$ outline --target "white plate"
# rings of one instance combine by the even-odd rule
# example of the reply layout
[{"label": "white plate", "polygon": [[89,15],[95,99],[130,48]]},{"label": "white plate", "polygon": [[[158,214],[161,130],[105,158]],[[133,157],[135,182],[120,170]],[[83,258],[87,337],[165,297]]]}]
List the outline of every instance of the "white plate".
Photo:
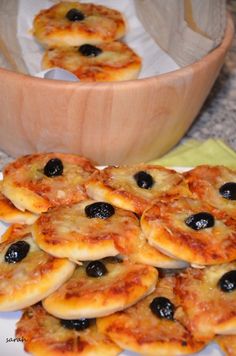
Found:
[{"label": "white plate", "polygon": [[[28,353],[24,352],[23,347],[23,342],[20,340],[15,338],[15,326],[21,315],[21,311],[17,312],[10,312],[0,313],[0,355],[5,356],[28,356]],[[205,349],[198,353],[195,353],[194,356],[223,356],[224,354],[216,343],[210,343]],[[136,356],[140,354],[127,351],[125,351],[120,354],[120,356]],[[7,225],[0,222],[0,237],[6,229]],[[186,171],[190,169],[188,168],[176,167],[175,169],[179,171]],[[2,175],[0,171],[0,179],[2,179]]]}]

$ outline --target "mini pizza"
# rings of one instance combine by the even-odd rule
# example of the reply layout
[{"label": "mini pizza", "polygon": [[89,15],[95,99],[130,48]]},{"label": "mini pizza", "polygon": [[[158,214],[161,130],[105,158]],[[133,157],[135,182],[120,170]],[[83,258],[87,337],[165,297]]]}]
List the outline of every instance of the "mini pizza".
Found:
[{"label": "mini pizza", "polygon": [[9,199],[8,199],[1,193],[2,181],[0,183],[0,220],[6,223],[12,224],[14,223],[29,224],[29,225],[33,223],[38,217],[37,215],[32,213],[28,211],[22,211],[16,208]]},{"label": "mini pizza", "polygon": [[100,44],[96,46],[86,43],[78,47],[63,47],[49,48],[45,53],[42,60],[42,65],[43,69],[47,69],[57,67],[70,71],[82,81],[119,81],[136,79],[141,69],[141,59],[127,44],[116,41],[114,42]]},{"label": "mini pizza", "polygon": [[157,270],[153,267],[149,266],[120,261],[116,262],[99,260],[87,263],[77,268],[71,278],[62,286],[43,301],[43,306],[50,314],[63,319],[69,319],[92,318],[108,315],[126,308],[132,305],[153,291],[157,282],[158,274]]},{"label": "mini pizza", "polygon": [[221,348],[224,352],[225,356],[235,356],[236,354],[236,335],[218,335],[214,340]]},{"label": "mini pizza", "polygon": [[122,348],[139,353],[143,355],[151,355],[155,356],[184,355],[196,352],[203,348],[205,344],[197,341],[192,338],[190,333],[175,319],[175,312],[177,305],[173,290],[173,285],[175,284],[174,277],[167,277],[162,279],[158,282],[157,287],[154,292],[131,307],[125,310],[97,320],[98,330],[106,335]]},{"label": "mini pizza", "polygon": [[66,259],[58,259],[51,256],[39,249],[29,233],[29,226],[19,228],[19,224],[17,229],[11,229],[11,236],[6,237],[5,241],[0,244],[0,311],[15,311],[29,306],[43,299],[53,292],[67,280],[70,278],[75,268],[75,264]]},{"label": "mini pizza", "polygon": [[170,197],[174,199],[181,196],[188,196],[190,193],[187,185],[184,180],[182,175],[171,169],[168,169],[160,166],[140,164],[141,165],[114,167],[108,167],[92,175],[90,179],[85,184],[88,195],[93,199],[106,201],[118,207],[129,210],[141,215],[143,211],[157,201],[165,197]]},{"label": "mini pizza", "polygon": [[141,219],[141,227],[150,244],[157,248],[162,252],[174,258],[183,260],[196,265],[205,265],[218,264],[233,261],[236,257],[236,221],[223,212],[212,207],[200,200],[188,198],[180,198],[175,200],[171,200],[161,201],[145,211]]},{"label": "mini pizza", "polygon": [[184,324],[194,337],[203,340],[208,340],[214,337],[215,334],[236,334],[236,261],[231,263],[212,266],[201,269],[196,269],[190,268],[176,277],[177,281],[175,288],[175,292],[184,313],[179,313],[176,317]]},{"label": "mini pizza", "polygon": [[235,218],[236,218],[236,172],[226,167],[222,166],[211,166],[203,165],[197,167],[190,171],[185,173],[185,177],[188,182],[190,189],[196,196],[212,205],[217,208],[224,211],[228,214]]},{"label": "mini pizza", "polygon": [[82,200],[87,197],[84,187],[85,182],[96,169],[88,159],[79,156],[70,154],[54,153],[40,153],[20,157],[15,161],[7,165],[3,172],[3,179],[2,192],[19,210],[27,210],[34,213],[39,214],[46,211],[50,208],[58,206],[72,204]]},{"label": "mini pizza", "polygon": [[118,255],[120,253],[125,254],[133,240],[140,234],[139,222],[136,216],[131,212],[117,208],[110,204],[105,202],[99,202],[92,200],[84,200],[82,202],[68,206],[58,208],[41,215],[38,220],[34,223],[32,230],[33,235],[38,245],[45,251],[57,257],[67,257],[72,260],[84,261],[100,259],[106,257]]},{"label": "mini pizza", "polygon": [[33,33],[38,42],[45,47],[78,46],[88,43],[94,45],[107,42],[111,42],[122,37],[126,31],[126,26],[125,21],[122,15],[119,11],[103,6],[90,3],[70,2],[63,2],[63,1],[47,9],[41,10],[35,17],[33,23]]},{"label": "mini pizza", "polygon": [[121,351],[121,349],[105,336],[97,331],[96,322],[97,321],[89,319],[71,320],[60,320],[47,313],[39,303],[26,309],[17,324],[16,337],[22,339],[24,343],[24,347],[25,351],[36,356],[117,356]]}]

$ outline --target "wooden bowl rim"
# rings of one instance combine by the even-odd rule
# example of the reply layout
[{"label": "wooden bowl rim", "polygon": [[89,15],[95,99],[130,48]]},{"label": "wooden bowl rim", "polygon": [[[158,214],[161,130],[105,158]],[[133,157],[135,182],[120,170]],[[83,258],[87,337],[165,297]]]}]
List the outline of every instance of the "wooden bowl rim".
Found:
[{"label": "wooden bowl rim", "polygon": [[152,86],[155,83],[163,81],[165,82],[169,80],[171,81],[175,78],[183,77],[187,76],[194,71],[200,71],[202,67],[208,63],[208,65],[221,55],[222,53],[226,53],[232,42],[234,34],[234,25],[232,17],[230,13],[227,14],[227,23],[223,40],[219,46],[202,58],[194,63],[173,71],[155,76],[132,80],[117,82],[70,82],[66,81],[45,79],[32,76],[25,74],[12,71],[4,68],[0,68],[0,77],[2,74],[19,83],[23,81],[25,86],[28,81],[32,84],[43,87],[45,86],[57,89],[80,90],[105,90],[110,89],[115,86],[116,90],[127,88],[129,90],[131,86],[133,90],[139,87],[142,88],[143,84],[150,85]]}]

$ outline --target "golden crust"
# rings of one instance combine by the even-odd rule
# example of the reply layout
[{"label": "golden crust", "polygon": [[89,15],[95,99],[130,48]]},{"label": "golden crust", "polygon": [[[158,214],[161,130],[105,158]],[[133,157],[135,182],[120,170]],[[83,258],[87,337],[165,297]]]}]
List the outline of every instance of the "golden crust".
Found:
[{"label": "golden crust", "polygon": [[230,200],[223,197],[219,192],[219,188],[224,184],[228,182],[232,182],[236,183],[236,172],[226,167],[222,166],[213,166],[204,165],[196,167],[192,170],[185,173],[185,177],[189,185],[190,189],[196,196],[205,201],[206,201],[213,206],[225,212],[235,218],[236,218],[236,200]]},{"label": "golden crust", "polygon": [[193,339],[187,331],[178,321],[174,320],[161,319],[153,314],[149,307],[150,304],[155,297],[163,297],[167,298],[176,306],[176,300],[173,293],[174,277],[167,277],[162,279],[158,282],[156,290],[151,294],[133,306],[121,312],[116,313],[110,316],[97,320],[98,330],[107,335],[122,348],[148,355],[158,356],[181,355],[187,354],[199,351],[205,344]]},{"label": "golden crust", "polygon": [[[31,305],[41,300],[53,292],[71,276],[74,270],[75,266],[73,263],[65,259],[57,259],[47,254],[38,248],[29,233],[29,226],[18,226],[9,230],[12,234],[8,234],[4,240],[0,245],[0,311],[14,311]],[[22,240],[27,242],[30,246],[27,256],[20,261],[15,263],[9,263],[5,262],[4,257],[7,250],[11,244]]]},{"label": "golden crust", "polygon": [[[117,167],[109,167],[92,175],[90,179],[85,184],[88,195],[94,199],[107,201],[117,206],[137,213],[141,215],[143,211],[155,202],[165,197],[170,197],[173,199],[182,196],[188,196],[190,193],[182,175],[173,170],[165,168],[160,166],[140,164],[140,165]],[[135,173],[144,171],[150,174],[153,178],[155,182],[152,188],[148,189],[143,189],[138,186],[134,178]]]},{"label": "golden crust", "polygon": [[78,267],[69,281],[67,282],[43,301],[44,308],[51,314],[57,317],[68,319],[91,318],[105,316],[124,309],[134,304],[139,300],[152,292],[156,284],[158,276],[157,270],[153,267],[125,262],[115,263],[111,263],[103,261],[107,269],[108,273],[101,277],[89,277],[86,273],[85,266]]},{"label": "golden crust", "polygon": [[[70,204],[77,202],[86,198],[84,183],[92,173],[96,170],[89,160],[79,156],[70,154],[54,153],[40,153],[21,157],[6,166],[3,173],[3,181],[2,192],[15,206],[22,210],[26,209],[36,214],[47,211],[51,207]],[[43,173],[43,169],[47,162],[55,157],[62,161],[64,168],[62,176],[48,177]]]},{"label": "golden crust", "polygon": [[141,69],[141,59],[129,46],[124,43],[118,42],[105,43],[95,46],[103,52],[96,56],[86,56],[81,54],[78,47],[65,47],[49,48],[45,53],[43,57],[42,64],[43,69],[47,69],[55,67],[62,68],[71,72],[77,76],[82,81],[119,81],[136,79]]},{"label": "golden crust", "polygon": [[[160,202],[151,208],[145,211],[141,219],[141,227],[150,244],[159,249],[166,254],[181,260],[188,261],[189,263],[203,265],[216,264],[233,261],[236,257],[236,221],[218,210],[213,208],[202,201],[195,199],[185,198],[181,198],[173,201],[169,200]],[[208,212],[214,216],[215,222],[214,227],[198,230],[194,230],[185,224],[185,219],[189,216],[200,212]]]},{"label": "golden crust", "polygon": [[203,269],[188,269],[176,277],[177,283],[176,282],[175,292],[182,307],[184,313],[180,313],[176,316],[188,329],[193,335],[199,339],[206,340],[213,338],[215,334],[236,334],[236,291],[226,292],[222,291],[218,285],[220,278],[227,272],[236,269],[236,262],[225,264],[207,267]]},{"label": "golden crust", "polygon": [[30,224],[34,223],[38,216],[28,211],[22,211],[16,208],[9,199],[7,199],[0,191],[0,220],[6,223],[15,223]]},{"label": "golden crust", "polygon": [[26,309],[18,324],[17,322],[16,336],[23,339],[25,351],[31,353],[36,356],[95,356],[117,356],[122,350],[105,336],[97,332],[96,324],[91,325],[89,328],[82,331],[71,330],[64,327],[60,324],[60,320],[48,314],[39,303]]},{"label": "golden crust", "polygon": [[156,248],[150,245],[142,233],[141,233],[135,237],[129,240],[128,247],[125,252],[125,256],[127,256],[129,260],[135,263],[139,263],[153,266],[161,268],[173,269],[180,268],[184,268],[188,266],[187,262],[172,258],[162,253]]},{"label": "golden crust", "polygon": [[[113,41],[120,38],[125,34],[126,28],[125,20],[120,12],[116,10],[108,8],[104,6],[92,4],[85,4],[77,2],[61,2],[47,9],[42,10],[35,16],[33,24],[33,33],[37,40],[45,47],[72,46],[78,46],[87,43],[92,44],[96,44]],[[83,13],[85,17],[82,21],[71,21],[67,19],[66,15],[70,9],[76,9]]]},{"label": "golden crust", "polygon": [[224,351],[225,355],[226,356],[235,356],[236,354],[236,335],[218,335],[214,340],[215,342],[219,344],[222,350]]}]

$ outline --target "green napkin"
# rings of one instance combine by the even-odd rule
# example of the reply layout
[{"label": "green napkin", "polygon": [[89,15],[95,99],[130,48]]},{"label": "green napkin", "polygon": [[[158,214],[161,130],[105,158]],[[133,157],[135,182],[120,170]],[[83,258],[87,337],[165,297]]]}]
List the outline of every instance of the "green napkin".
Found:
[{"label": "green napkin", "polygon": [[223,165],[227,166],[231,168],[236,168],[236,152],[233,150],[222,141],[218,139],[209,139],[205,141],[190,140],[186,141],[183,145],[179,146],[162,157],[158,159],[153,160],[148,163],[172,167],[191,167],[202,164],[217,165]]}]

